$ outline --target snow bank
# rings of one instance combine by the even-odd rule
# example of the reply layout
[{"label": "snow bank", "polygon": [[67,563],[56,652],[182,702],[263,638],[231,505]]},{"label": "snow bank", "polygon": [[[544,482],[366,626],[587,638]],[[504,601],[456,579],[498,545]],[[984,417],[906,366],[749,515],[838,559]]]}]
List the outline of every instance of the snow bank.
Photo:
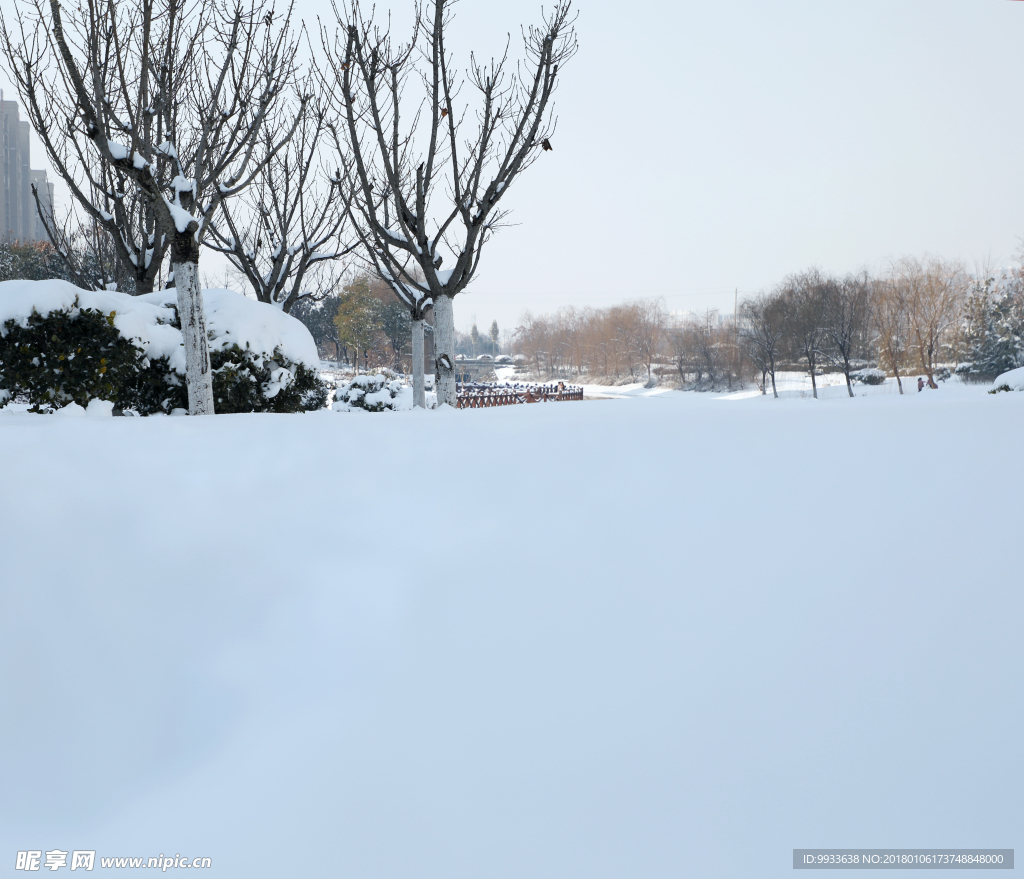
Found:
[{"label": "snow bank", "polygon": [[[319,370],[320,361],[314,340],[304,324],[275,307],[247,297],[235,291],[212,288],[203,291],[204,307],[212,351],[229,347],[233,344],[259,352],[271,353],[278,347],[292,360],[314,370]],[[173,289],[151,293],[137,298],[165,308],[176,304],[176,294]]]},{"label": "snow bank", "polygon": [[993,389],[1001,389],[1005,387],[1013,391],[1024,391],[1024,366],[1002,374],[996,378],[993,384]]},{"label": "snow bank", "polygon": [[[24,325],[34,309],[45,318],[51,311],[72,308],[77,297],[81,308],[95,309],[107,314],[115,312],[114,326],[125,339],[136,340],[150,359],[166,357],[175,371],[183,374],[185,370],[184,351],[181,332],[170,324],[175,318],[176,293],[173,289],[160,291],[138,297],[111,291],[86,291],[64,281],[18,281],[0,282],[0,329],[9,318]],[[203,292],[211,350],[219,350],[237,343],[241,348],[271,355],[278,347],[291,360],[318,371],[320,363],[315,343],[305,325],[275,307],[256,301],[232,290],[210,289]]]},{"label": "snow bank", "polygon": [[86,408],[76,403],[72,402],[55,411],[55,415],[62,416],[111,416],[114,406],[112,402],[99,399],[92,399]]}]

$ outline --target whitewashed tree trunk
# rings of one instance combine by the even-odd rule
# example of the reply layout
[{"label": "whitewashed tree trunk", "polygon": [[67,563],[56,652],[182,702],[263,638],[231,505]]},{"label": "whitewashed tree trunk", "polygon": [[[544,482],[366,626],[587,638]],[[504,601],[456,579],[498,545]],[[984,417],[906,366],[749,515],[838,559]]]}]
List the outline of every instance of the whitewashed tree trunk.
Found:
[{"label": "whitewashed tree trunk", "polygon": [[192,261],[174,263],[174,276],[177,295],[179,317],[184,341],[186,361],[186,382],[190,415],[214,414],[211,368],[202,292],[200,287],[197,263]]},{"label": "whitewashed tree trunk", "polygon": [[434,306],[435,384],[438,405],[447,404],[453,407],[457,406],[456,378],[454,369],[456,339],[452,297],[441,295],[434,299]]},{"label": "whitewashed tree trunk", "polygon": [[424,353],[424,320],[412,320],[412,367],[414,407],[425,408]]}]

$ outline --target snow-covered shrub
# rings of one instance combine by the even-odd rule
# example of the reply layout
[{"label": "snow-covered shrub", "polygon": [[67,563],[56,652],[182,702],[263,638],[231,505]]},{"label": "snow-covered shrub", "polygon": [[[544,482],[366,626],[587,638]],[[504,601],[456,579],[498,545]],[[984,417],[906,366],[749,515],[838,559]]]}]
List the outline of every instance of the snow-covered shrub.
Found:
[{"label": "snow-covered shrub", "polygon": [[867,385],[879,385],[884,383],[886,379],[886,375],[884,371],[876,368],[865,368],[850,373],[851,380]]},{"label": "snow-covered shrub", "polygon": [[1024,367],[1020,367],[999,375],[994,382],[992,388],[988,393],[1009,392],[1015,391],[1020,392],[1024,392]]},{"label": "snow-covered shrub", "polygon": [[317,372],[300,363],[292,362],[278,347],[270,356],[234,346],[211,352],[211,367],[213,375],[213,392],[216,413],[261,412],[274,412],[283,413],[318,410],[325,407],[329,391]]},{"label": "snow-covered shrub", "polygon": [[137,376],[148,364],[144,352],[122,336],[114,326],[115,314],[80,307],[77,297],[68,308],[53,310],[45,318],[34,310],[20,322],[13,318],[7,319],[0,330],[0,382],[5,398],[21,399],[31,404],[32,411],[60,408],[72,402],[84,407],[93,399],[110,400],[123,407],[137,406],[140,389]]},{"label": "snow-covered shrub", "polygon": [[401,380],[391,379],[382,373],[374,375],[361,375],[336,390],[333,410],[342,412],[359,409],[371,412],[392,411],[412,408],[412,389]]},{"label": "snow-covered shrub", "polygon": [[[136,297],[109,291],[85,291],[63,281],[13,281],[0,284],[0,385],[12,398],[30,401],[37,412],[73,402],[85,407],[91,399],[104,399],[146,415],[187,407],[184,351],[173,289]],[[315,344],[303,325],[279,310],[226,289],[204,291],[216,412],[295,412],[323,408],[329,390],[319,376]]]}]

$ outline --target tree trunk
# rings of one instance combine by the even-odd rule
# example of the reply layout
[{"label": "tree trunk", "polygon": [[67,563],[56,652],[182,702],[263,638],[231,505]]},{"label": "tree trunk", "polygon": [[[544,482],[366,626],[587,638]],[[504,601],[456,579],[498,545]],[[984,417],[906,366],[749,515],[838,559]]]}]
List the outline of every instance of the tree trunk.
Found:
[{"label": "tree trunk", "polygon": [[183,248],[175,247],[173,266],[180,322],[184,341],[186,361],[186,382],[190,415],[214,414],[211,368],[202,292],[200,288],[198,269],[198,247]]},{"label": "tree trunk", "polygon": [[933,349],[930,346],[921,348],[921,358],[922,367],[928,379],[927,384],[929,388],[934,389],[938,387],[934,380],[934,368],[932,364],[934,357]]},{"label": "tree trunk", "polygon": [[776,385],[775,373],[774,368],[771,372],[772,385],[773,389],[773,397],[777,400],[778,396]]},{"label": "tree trunk", "polygon": [[411,321],[412,339],[412,371],[414,407],[425,408],[424,353],[424,323],[421,319]]},{"label": "tree trunk", "polygon": [[812,386],[813,398],[817,399],[816,377],[815,372],[815,367],[813,358],[809,358],[810,375],[812,382]]},{"label": "tree trunk", "polygon": [[850,399],[854,397],[854,393],[852,389],[852,384],[850,376],[850,366],[848,361],[844,361],[844,367],[845,365],[844,373],[846,380],[849,395]]},{"label": "tree trunk", "polygon": [[145,277],[136,279],[136,295],[145,295],[153,292],[155,283],[155,278],[147,273]]},{"label": "tree trunk", "polygon": [[903,390],[901,378],[898,370],[898,366],[896,366],[895,359],[893,359],[894,374],[896,378],[898,384],[899,392],[901,395],[905,392]]},{"label": "tree trunk", "polygon": [[434,301],[435,386],[438,405],[446,404],[457,408],[457,397],[456,378],[454,370],[455,360],[455,329],[452,297],[441,294]]}]

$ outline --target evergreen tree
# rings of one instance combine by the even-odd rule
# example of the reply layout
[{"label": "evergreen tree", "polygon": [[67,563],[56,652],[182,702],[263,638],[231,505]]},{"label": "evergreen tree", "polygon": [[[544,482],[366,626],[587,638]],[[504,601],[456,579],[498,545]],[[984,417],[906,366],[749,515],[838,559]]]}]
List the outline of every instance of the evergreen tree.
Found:
[{"label": "evergreen tree", "polygon": [[65,261],[48,242],[15,242],[0,242],[0,281],[20,279],[31,280],[40,280],[53,279],[70,280]]},{"label": "evergreen tree", "polygon": [[342,300],[340,295],[333,293],[318,302],[309,298],[301,299],[292,309],[290,314],[302,322],[309,330],[322,356],[332,355],[339,363],[344,356],[347,363],[347,352],[339,336],[338,328],[334,321]]},{"label": "evergreen tree", "polygon": [[401,359],[402,353],[411,342],[411,332],[412,328],[410,311],[398,299],[390,296],[382,304],[379,314],[381,324],[380,329],[392,347],[392,361],[395,368],[401,368]]},{"label": "evergreen tree", "polygon": [[997,284],[993,278],[975,283],[968,301],[965,330],[967,359],[970,363],[967,373],[980,379],[990,379],[1024,364],[1024,278],[1019,272]]},{"label": "evergreen tree", "polygon": [[356,349],[356,366],[359,370],[359,354],[362,353],[364,368],[368,368],[370,352],[377,349],[381,334],[382,314],[384,303],[370,292],[368,280],[364,277],[360,277],[346,288],[341,298],[334,320],[341,343]]},{"label": "evergreen tree", "polygon": [[490,336],[492,343],[492,356],[496,355],[499,351],[498,341],[499,337],[499,328],[496,320],[493,320],[490,329]]}]

